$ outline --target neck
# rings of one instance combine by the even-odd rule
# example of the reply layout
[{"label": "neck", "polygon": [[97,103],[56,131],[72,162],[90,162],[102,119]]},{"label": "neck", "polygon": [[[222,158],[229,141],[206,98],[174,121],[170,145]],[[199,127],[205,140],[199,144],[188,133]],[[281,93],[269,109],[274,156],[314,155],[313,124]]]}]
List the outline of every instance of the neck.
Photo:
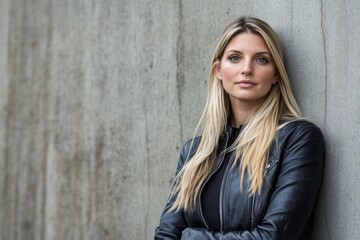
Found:
[{"label": "neck", "polygon": [[263,98],[258,101],[240,101],[237,99],[230,99],[232,114],[231,119],[231,123],[232,127],[238,127],[248,122],[248,121],[251,116],[258,108],[263,102]]}]

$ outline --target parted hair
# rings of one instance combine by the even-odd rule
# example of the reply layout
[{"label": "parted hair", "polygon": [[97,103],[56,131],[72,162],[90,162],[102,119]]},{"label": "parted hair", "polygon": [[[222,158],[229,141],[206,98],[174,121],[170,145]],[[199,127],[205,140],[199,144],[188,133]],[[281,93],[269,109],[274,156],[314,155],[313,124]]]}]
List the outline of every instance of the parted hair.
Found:
[{"label": "parted hair", "polygon": [[170,197],[177,197],[170,211],[187,210],[194,208],[202,185],[213,169],[218,151],[218,143],[226,128],[231,112],[229,97],[222,85],[222,81],[215,76],[215,65],[221,62],[226,47],[233,37],[244,32],[257,34],[263,38],[270,51],[275,65],[278,78],[276,84],[273,85],[264,101],[248,119],[241,132],[235,141],[227,151],[236,151],[236,160],[233,167],[238,166],[241,178],[239,184],[241,188],[245,173],[249,176],[246,180],[250,181],[250,194],[253,195],[261,190],[264,180],[264,172],[270,148],[278,130],[287,123],[301,118],[301,114],[297,103],[291,90],[289,79],[284,66],[283,54],[278,37],[274,31],[266,22],[254,17],[240,17],[226,28],[217,45],[211,61],[211,69],[208,81],[208,93],[206,103],[201,117],[195,131],[194,136],[202,126],[203,131],[199,145],[194,155],[186,163],[176,176],[172,188]]}]

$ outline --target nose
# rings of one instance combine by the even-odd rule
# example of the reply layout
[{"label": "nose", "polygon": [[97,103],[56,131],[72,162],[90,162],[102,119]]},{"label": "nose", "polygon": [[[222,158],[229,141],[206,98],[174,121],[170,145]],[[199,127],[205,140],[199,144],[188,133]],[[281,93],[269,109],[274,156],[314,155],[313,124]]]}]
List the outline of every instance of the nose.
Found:
[{"label": "nose", "polygon": [[252,75],[253,72],[251,60],[245,60],[244,63],[241,73],[246,76],[251,75]]}]

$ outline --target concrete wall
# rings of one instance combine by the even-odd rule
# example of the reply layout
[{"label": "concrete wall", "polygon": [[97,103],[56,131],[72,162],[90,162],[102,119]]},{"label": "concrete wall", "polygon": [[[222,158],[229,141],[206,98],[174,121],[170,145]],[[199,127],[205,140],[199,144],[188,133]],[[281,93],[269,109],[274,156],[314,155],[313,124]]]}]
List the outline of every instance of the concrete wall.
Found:
[{"label": "concrete wall", "polygon": [[166,199],[181,145],[190,138],[204,105],[210,58],[217,40],[226,25],[240,15],[255,15],[269,22],[278,32],[284,45],[288,69],[296,95],[306,117],[320,126],[326,138],[327,154],[325,177],[317,209],[313,239],[360,239],[360,195],[358,187],[360,181],[358,160],[360,156],[359,144],[360,102],[360,69],[357,65],[360,46],[359,1],[289,1],[275,0],[271,1],[145,0],[106,0],[102,1],[68,0],[1,0],[0,11],[0,240],[40,239],[44,240],[73,239],[151,239]]}]

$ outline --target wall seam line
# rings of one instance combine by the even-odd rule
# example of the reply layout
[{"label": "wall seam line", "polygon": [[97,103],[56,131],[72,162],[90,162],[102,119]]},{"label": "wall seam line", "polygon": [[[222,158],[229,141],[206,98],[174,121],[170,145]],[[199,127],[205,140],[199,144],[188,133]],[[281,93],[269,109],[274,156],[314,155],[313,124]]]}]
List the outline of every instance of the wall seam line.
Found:
[{"label": "wall seam line", "polygon": [[323,0],[320,1],[321,27],[321,32],[322,36],[323,44],[324,62],[325,72],[324,94],[324,115],[323,124],[324,128],[326,126],[327,118],[327,99],[328,91],[327,80],[328,76],[327,74],[328,70],[327,61],[327,54],[326,43],[325,34],[324,23]]},{"label": "wall seam line", "polygon": [[177,101],[179,109],[179,113],[178,114],[179,118],[180,136],[180,141],[182,142],[183,141],[183,137],[182,108],[182,102],[181,98],[182,92],[181,88],[184,77],[182,70],[183,66],[183,43],[182,34],[183,10],[182,1],[180,0],[179,3],[179,7],[178,5],[179,10],[178,15],[179,13],[178,30],[177,42],[176,51],[176,79]]}]

